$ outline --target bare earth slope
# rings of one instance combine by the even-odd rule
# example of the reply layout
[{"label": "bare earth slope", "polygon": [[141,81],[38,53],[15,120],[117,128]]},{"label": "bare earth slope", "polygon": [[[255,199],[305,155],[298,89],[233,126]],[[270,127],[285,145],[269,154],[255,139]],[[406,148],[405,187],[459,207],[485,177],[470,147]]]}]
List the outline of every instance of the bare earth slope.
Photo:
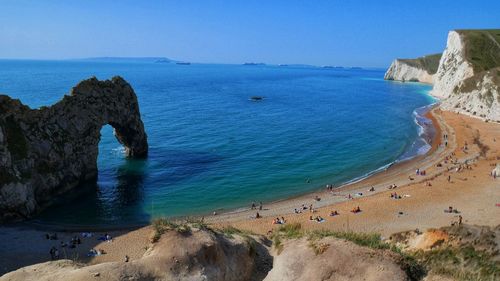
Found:
[{"label": "bare earth slope", "polygon": [[[286,242],[285,250],[274,258],[274,266],[265,238],[242,233],[224,234],[207,229],[198,229],[190,227],[188,231],[171,230],[161,235],[158,242],[149,244],[148,249],[143,256],[135,260],[108,262],[92,265],[79,264],[70,260],[51,261],[24,267],[0,277],[0,281],[43,281],[70,280],[75,281],[98,280],[180,280],[193,281],[212,280],[220,281],[227,280],[242,281],[267,280],[271,281],[284,280],[366,280],[370,281],[395,280],[409,280],[398,262],[399,256],[391,252],[371,249],[359,246],[353,243],[329,237],[318,240],[317,243],[328,245],[325,251],[319,255],[315,253],[315,248],[305,239],[290,240]],[[272,265],[272,271],[268,274]]]},{"label": "bare earth slope", "polygon": [[167,231],[157,243],[150,244],[148,250],[141,258],[127,262],[109,262],[88,266],[76,263],[70,260],[61,260],[32,265],[4,275],[0,280],[22,281],[29,280],[44,281],[55,280],[64,280],[83,281],[96,279],[101,280],[186,280],[194,281],[200,280],[231,280],[238,281],[251,280],[256,261],[257,250],[252,241],[238,235],[230,239],[222,235],[206,230],[193,229],[187,232]]},{"label": "bare earth slope", "polygon": [[[272,269],[264,280],[270,281],[318,280],[333,281],[364,280],[366,281],[385,280],[401,281],[409,279],[406,274],[396,262],[399,257],[389,251],[379,251],[368,248],[355,245],[354,243],[330,237],[326,237],[315,242],[314,246],[306,238],[290,240],[285,242],[283,251],[274,258],[274,265]],[[320,247],[325,248],[324,252],[319,253],[315,253],[314,247]]]}]

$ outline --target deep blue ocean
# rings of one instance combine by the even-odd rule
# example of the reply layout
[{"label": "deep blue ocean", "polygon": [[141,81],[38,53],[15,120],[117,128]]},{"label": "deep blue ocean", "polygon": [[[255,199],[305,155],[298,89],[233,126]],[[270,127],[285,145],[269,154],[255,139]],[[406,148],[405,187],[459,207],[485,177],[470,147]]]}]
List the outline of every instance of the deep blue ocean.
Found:
[{"label": "deep blue ocean", "polygon": [[[149,157],[145,160],[129,160],[124,157],[122,148],[114,137],[111,126],[103,127],[98,160],[99,175],[96,183],[86,183],[35,218],[45,223],[60,223],[72,225],[113,225],[143,223],[157,216],[183,216],[248,207],[251,202],[268,202],[301,194],[322,188],[326,184],[338,185],[366,175],[393,162],[424,152],[426,145],[419,137],[419,127],[416,122],[415,109],[431,104],[434,100],[426,94],[430,87],[422,84],[383,81],[384,69],[339,69],[301,66],[237,65],[155,63],[151,61],[99,61],[85,60],[63,61],[32,61],[0,60],[0,93],[9,95],[34,108],[55,103],[79,81],[94,76],[102,80],[117,75],[124,77],[136,91],[150,146]],[[264,100],[257,102],[249,100],[253,96],[263,96]]]}]

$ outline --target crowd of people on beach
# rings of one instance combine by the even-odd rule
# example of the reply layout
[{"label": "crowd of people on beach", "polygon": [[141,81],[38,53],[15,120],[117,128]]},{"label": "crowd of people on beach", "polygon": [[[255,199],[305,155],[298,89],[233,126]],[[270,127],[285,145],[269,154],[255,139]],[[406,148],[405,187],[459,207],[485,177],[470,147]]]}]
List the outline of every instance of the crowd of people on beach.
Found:
[{"label": "crowd of people on beach", "polygon": [[[471,159],[465,159],[461,163],[455,152],[451,152],[435,165],[438,168],[447,167],[442,171],[446,180],[452,184],[452,173],[460,173],[467,170],[472,170]],[[363,192],[341,194],[340,192],[334,192],[334,184],[326,184],[326,192],[333,194],[335,196],[345,196],[345,199],[350,200],[354,199],[355,196],[363,196]],[[293,214],[301,214],[305,212],[315,213],[316,209],[313,208],[313,204],[302,204],[302,206],[293,209]],[[414,174],[409,176],[408,179],[412,181],[419,177],[427,177],[427,170],[417,167]],[[390,192],[390,199],[400,199],[411,196],[407,194],[403,195],[398,192]],[[320,215],[309,215],[309,221],[322,222],[327,221]],[[423,179],[422,182],[424,186],[429,187],[433,186],[431,182],[440,174],[433,177]],[[284,217],[273,219],[272,225],[284,224],[285,222]],[[469,146],[467,142],[464,142],[464,145],[460,148],[464,154],[468,154],[469,150]],[[458,210],[450,206],[449,208],[444,210],[447,213],[457,214]],[[329,213],[329,217],[339,216],[341,214],[336,210],[331,210]],[[355,214],[359,213],[362,211],[360,207],[356,206],[349,211]],[[458,215],[458,221],[451,224],[462,225],[462,216]],[[444,133],[444,145],[448,147],[448,135]],[[399,187],[394,183],[387,187],[390,191]],[[321,197],[315,194],[312,201],[317,202],[321,201]],[[370,186],[366,188],[368,192],[375,192],[375,186]],[[495,173],[491,171],[491,176],[494,178],[499,177],[494,169]],[[253,204],[251,209],[257,209],[257,205]],[[399,211],[398,214],[403,215],[403,211]]]},{"label": "crowd of people on beach", "polygon": [[[73,236],[69,242],[61,240],[58,247],[54,245],[50,248],[49,253],[52,260],[56,260],[61,258],[61,251],[63,251],[66,259],[67,257],[66,249],[75,249],[82,244],[82,239],[93,238],[94,234],[90,232],[84,232],[77,235]],[[91,248],[87,254],[88,258],[89,257],[99,256],[107,253],[102,249],[96,249]],[[100,241],[111,242],[113,241],[111,235],[107,233],[105,233],[96,239]],[[59,237],[57,233],[50,234],[46,232],[45,237],[48,240],[59,240]]]}]

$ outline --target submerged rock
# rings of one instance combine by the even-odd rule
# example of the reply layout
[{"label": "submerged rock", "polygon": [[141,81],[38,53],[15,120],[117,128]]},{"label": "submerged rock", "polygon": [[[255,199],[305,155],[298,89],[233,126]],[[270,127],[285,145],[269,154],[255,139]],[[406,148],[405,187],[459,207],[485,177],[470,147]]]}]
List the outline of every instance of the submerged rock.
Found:
[{"label": "submerged rock", "polygon": [[74,188],[83,181],[96,178],[97,172],[98,144],[101,136],[100,131],[103,126],[109,124],[114,128],[115,136],[124,147],[127,157],[146,157],[148,152],[147,136],[141,119],[137,98],[131,86],[122,77],[115,77],[110,80],[102,81],[93,78],[80,82],[60,101],[52,106],[32,109],[17,100],[0,94],[0,220],[27,218],[51,202],[54,196]]}]

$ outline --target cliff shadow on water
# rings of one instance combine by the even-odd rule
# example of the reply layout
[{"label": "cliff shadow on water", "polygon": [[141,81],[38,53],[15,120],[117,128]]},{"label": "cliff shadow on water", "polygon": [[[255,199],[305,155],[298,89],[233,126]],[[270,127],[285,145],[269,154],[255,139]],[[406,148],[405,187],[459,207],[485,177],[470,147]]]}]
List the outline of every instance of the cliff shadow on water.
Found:
[{"label": "cliff shadow on water", "polygon": [[[150,223],[155,206],[153,202],[159,189],[163,190],[167,195],[176,191],[176,185],[210,170],[212,166],[219,162],[222,158],[216,154],[181,150],[169,150],[151,147],[148,159],[133,159],[125,158],[122,147],[110,151],[100,150],[98,162],[98,177],[80,184],[80,186],[65,194],[57,197],[54,204],[36,216],[29,222],[38,225],[50,226],[54,228],[97,229],[109,229],[144,225]],[[109,138],[107,133],[104,141]]]}]

